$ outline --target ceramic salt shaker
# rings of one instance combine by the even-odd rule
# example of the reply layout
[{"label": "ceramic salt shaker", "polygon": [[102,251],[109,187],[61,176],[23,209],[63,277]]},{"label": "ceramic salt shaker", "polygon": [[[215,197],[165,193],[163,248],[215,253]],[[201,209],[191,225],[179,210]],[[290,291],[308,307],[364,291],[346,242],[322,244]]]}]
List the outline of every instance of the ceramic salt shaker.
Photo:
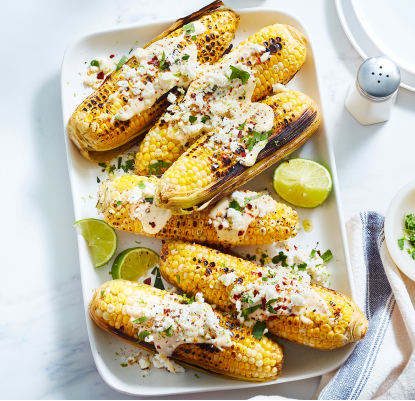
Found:
[{"label": "ceramic salt shaker", "polygon": [[401,75],[398,66],[390,59],[382,56],[378,56],[367,59],[360,65],[355,82],[351,84],[346,98],[345,105],[346,109],[353,115],[360,124],[367,125],[383,122],[389,120],[393,108],[395,104],[398,90],[401,80]]}]

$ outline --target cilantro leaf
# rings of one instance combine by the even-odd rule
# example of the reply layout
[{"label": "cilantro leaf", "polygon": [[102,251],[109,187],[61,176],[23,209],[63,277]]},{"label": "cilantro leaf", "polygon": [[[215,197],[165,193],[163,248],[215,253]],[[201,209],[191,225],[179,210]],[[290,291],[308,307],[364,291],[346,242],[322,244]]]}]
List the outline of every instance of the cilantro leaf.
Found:
[{"label": "cilantro leaf", "polygon": [[195,28],[193,23],[191,21],[191,23],[184,25],[183,28],[185,32],[186,37],[187,36],[192,34],[191,33],[195,32]]},{"label": "cilantro leaf", "polygon": [[192,304],[195,300],[194,295],[191,296],[191,298],[188,298],[186,293],[183,294],[183,299],[186,304]]},{"label": "cilantro leaf", "polygon": [[99,68],[100,64],[98,60],[92,60],[90,63],[91,66],[95,66]]},{"label": "cilantro leaf", "polygon": [[256,339],[261,340],[266,327],[265,323],[263,323],[259,321],[257,321],[254,326],[253,329],[252,334]]},{"label": "cilantro leaf", "polygon": [[152,270],[151,274],[155,275],[156,276],[155,278],[154,287],[159,289],[164,290],[164,285],[161,279],[161,275],[158,267],[157,266]]},{"label": "cilantro leaf", "polygon": [[309,254],[310,258],[313,258],[317,252],[317,250],[315,249],[313,249],[310,254],[310,256]]},{"label": "cilantro leaf", "polygon": [[120,60],[117,65],[116,70],[117,72],[121,67],[121,66],[127,62],[128,60],[128,59],[124,54]]},{"label": "cilantro leaf", "polygon": [[321,257],[325,263],[326,262],[333,258],[333,256],[331,251],[329,250],[326,251],[326,252],[321,255]]},{"label": "cilantro leaf", "polygon": [[242,210],[241,209],[241,208],[237,201],[236,200],[232,200],[229,204],[229,208],[232,208],[238,211]]},{"label": "cilantro leaf", "polygon": [[242,123],[238,128],[238,130],[243,130],[246,123],[246,122]]},{"label": "cilantro leaf", "polygon": [[259,305],[256,305],[243,310],[241,313],[241,317],[246,317],[250,314],[254,312],[261,307],[260,303]]},{"label": "cilantro leaf", "polygon": [[97,183],[100,183],[101,182],[98,176],[97,178]]},{"label": "cilantro leaf", "polygon": [[307,263],[304,263],[300,264],[297,266],[298,270],[303,271],[306,269],[307,265]]},{"label": "cilantro leaf", "polygon": [[168,329],[164,330],[164,332],[167,336],[168,337],[172,337],[173,335],[171,332],[172,327],[171,325]]},{"label": "cilantro leaf", "polygon": [[148,318],[145,316],[134,320],[133,323],[142,323],[148,321]]},{"label": "cilantro leaf", "polygon": [[247,72],[243,70],[237,68],[233,66],[230,66],[230,68],[232,72],[229,78],[229,80],[237,79],[237,78],[241,79],[242,83],[242,84],[246,84],[250,76],[251,75]]},{"label": "cilantro leaf", "polygon": [[122,367],[126,367],[129,365],[126,363],[121,363],[120,366]]},{"label": "cilantro leaf", "polygon": [[245,198],[244,205],[245,206],[247,206],[249,202],[251,202],[253,200],[263,196],[263,194],[260,194],[253,196],[246,199]]},{"label": "cilantro leaf", "polygon": [[247,149],[251,152],[256,142],[255,138],[253,137],[252,137],[248,139],[247,145]]},{"label": "cilantro leaf", "polygon": [[281,250],[278,255],[274,256],[272,260],[272,263],[277,264],[280,262],[281,262],[283,267],[288,267],[288,264],[286,263],[287,255],[285,255]]},{"label": "cilantro leaf", "polygon": [[182,60],[188,60],[190,57],[190,55],[186,54],[182,57]]},{"label": "cilantro leaf", "polygon": [[151,335],[151,332],[149,331],[143,331],[141,332],[140,332],[138,336],[140,341],[143,341],[147,336]]},{"label": "cilantro leaf", "polygon": [[249,261],[253,261],[256,260],[256,255],[252,255],[252,256],[248,254],[247,256],[247,260]]},{"label": "cilantro leaf", "polygon": [[197,117],[190,115],[189,118],[189,122],[192,123],[196,122],[197,121]]},{"label": "cilantro leaf", "polygon": [[161,61],[160,59],[159,66],[160,70],[168,69],[169,65],[165,58],[165,53],[163,50]]},{"label": "cilantro leaf", "polygon": [[404,238],[400,238],[402,239],[398,239],[398,243],[400,250],[403,250],[404,246]]},{"label": "cilantro leaf", "polygon": [[122,201],[118,201],[116,202],[119,207],[122,203]]},{"label": "cilantro leaf", "polygon": [[405,215],[405,228],[411,231],[415,231],[415,214],[409,214]]},{"label": "cilantro leaf", "polygon": [[202,123],[206,123],[207,120],[211,118],[210,117],[205,115],[205,117],[204,115],[201,119]]},{"label": "cilantro leaf", "polygon": [[105,291],[106,290],[102,290],[101,292],[101,296],[104,295]]},{"label": "cilantro leaf", "polygon": [[146,186],[145,185],[143,181],[141,180],[138,184],[137,186],[141,189],[145,189]]},{"label": "cilantro leaf", "polygon": [[149,198],[145,198],[145,201],[148,202],[152,203],[154,199],[155,198],[150,197]]}]

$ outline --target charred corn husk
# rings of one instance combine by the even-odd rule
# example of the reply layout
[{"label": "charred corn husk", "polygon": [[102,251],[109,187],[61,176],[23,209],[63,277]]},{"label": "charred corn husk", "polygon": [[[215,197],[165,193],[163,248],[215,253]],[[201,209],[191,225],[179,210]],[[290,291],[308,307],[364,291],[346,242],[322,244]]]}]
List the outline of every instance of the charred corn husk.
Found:
[{"label": "charred corn husk", "polygon": [[268,133],[262,134],[249,130],[249,119],[240,130],[236,129],[230,130],[224,135],[213,132],[205,135],[199,139],[165,172],[158,185],[156,203],[161,207],[170,208],[174,214],[181,214],[195,210],[202,210],[220,197],[228,194],[295,150],[307,140],[318,128],[320,121],[320,114],[313,100],[306,95],[295,91],[289,90],[278,93],[260,103],[271,107],[273,114],[273,125],[268,137]]},{"label": "charred corn husk", "polygon": [[[170,113],[159,119],[154,128],[149,131],[141,145],[136,157],[136,174],[151,174],[156,169],[161,168],[161,173],[166,170],[162,162],[171,164],[202,134],[222,125],[224,118],[234,118],[234,114],[250,102],[256,102],[272,94],[274,85],[287,83],[298,71],[304,63],[306,56],[306,40],[297,30],[290,26],[281,24],[276,24],[264,28],[241,43],[213,67],[205,66],[197,79],[193,81],[182,102],[169,108]],[[241,70],[250,75],[250,79],[240,85],[236,75],[232,75],[231,67]],[[189,124],[189,112],[197,121]]]},{"label": "charred corn husk", "polygon": [[238,322],[215,311],[208,304],[196,302],[187,306],[181,296],[169,293],[144,284],[119,280],[115,280],[106,283],[96,290],[89,307],[90,315],[97,325],[125,341],[153,353],[158,353],[166,362],[168,369],[170,358],[184,366],[226,378],[262,382],[276,379],[281,373],[283,355],[281,347],[266,337],[259,340],[252,336],[252,331],[242,326]]},{"label": "charred corn husk", "polygon": [[[250,262],[198,245],[190,244],[179,241],[170,241],[162,246],[160,272],[167,281],[186,293],[202,293],[206,302],[216,305],[219,310],[239,313],[240,318],[245,312],[239,312],[240,305],[259,306],[253,311],[245,314],[249,325],[258,320],[264,322],[270,333],[287,340],[322,350],[331,350],[362,339],[366,334],[368,323],[363,312],[352,299],[337,292],[318,285],[304,283],[286,269],[267,269]],[[266,285],[272,282],[272,288]],[[269,303],[269,297],[274,298]],[[277,280],[275,287],[273,280]]]},{"label": "charred corn husk", "polygon": [[[196,61],[203,63],[215,63],[229,47],[239,23],[239,16],[231,10],[223,7],[222,1],[216,1],[195,13],[174,23],[169,29],[141,49],[137,49],[132,57],[117,71],[112,72],[95,92],[79,105],[68,121],[68,129],[70,137],[84,157],[96,162],[108,161],[139,141],[151,122],[161,114],[170,104],[167,98],[167,93],[172,90],[178,95],[180,93],[172,89],[177,86],[187,86],[196,73]],[[173,76],[172,67],[181,69]],[[183,74],[179,73],[183,68]]]},{"label": "charred corn husk", "polygon": [[[99,213],[103,214],[104,220],[114,228],[150,237],[186,240],[192,242],[216,244],[226,247],[238,245],[254,245],[269,244],[296,236],[299,226],[298,213],[288,206],[274,201],[269,195],[248,191],[237,191],[230,197],[226,197],[216,205],[210,207],[204,211],[183,216],[171,215],[166,209],[158,209],[153,203],[154,194],[150,191],[157,185],[158,179],[154,177],[131,175],[124,175],[115,177],[100,184],[97,208]],[[231,202],[235,202],[236,198],[240,204],[231,204],[241,210],[230,210]],[[153,209],[155,220],[146,219],[147,215],[152,216]],[[138,214],[139,209],[144,209],[148,213]],[[160,214],[167,216],[164,220],[160,222]],[[148,225],[151,223],[157,224],[154,228]],[[237,229],[232,227],[238,225]]]}]

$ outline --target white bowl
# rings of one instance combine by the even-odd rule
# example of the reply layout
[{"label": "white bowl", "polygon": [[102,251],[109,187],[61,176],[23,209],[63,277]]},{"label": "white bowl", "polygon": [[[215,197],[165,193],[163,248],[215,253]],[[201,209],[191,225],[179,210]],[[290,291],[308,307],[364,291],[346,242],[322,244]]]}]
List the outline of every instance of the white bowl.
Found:
[{"label": "white bowl", "polygon": [[415,213],[415,179],[403,187],[396,195],[390,204],[386,214],[384,229],[387,246],[393,260],[402,272],[411,279],[415,281],[415,260],[412,259],[411,255],[406,252],[407,241],[405,245],[404,250],[400,250],[397,240],[403,237],[404,219],[405,214]]}]

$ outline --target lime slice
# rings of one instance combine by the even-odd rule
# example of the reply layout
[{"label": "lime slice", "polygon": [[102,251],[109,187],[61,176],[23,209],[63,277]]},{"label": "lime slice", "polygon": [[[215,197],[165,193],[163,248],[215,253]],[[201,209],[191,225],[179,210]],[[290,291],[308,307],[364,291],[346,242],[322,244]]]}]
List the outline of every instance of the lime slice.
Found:
[{"label": "lime slice", "polygon": [[113,279],[122,279],[132,281],[137,281],[145,275],[149,269],[155,267],[159,262],[159,255],[152,250],[147,248],[138,247],[136,248],[130,248],[125,250],[118,255],[115,260],[112,267],[112,275]]},{"label": "lime slice", "polygon": [[315,161],[299,158],[295,158],[283,162],[276,168],[273,178],[273,186],[277,194],[284,200],[296,206],[307,208],[314,208],[320,205],[326,200],[330,193],[332,188],[332,181],[330,173],[325,167]]},{"label": "lime slice", "polygon": [[79,233],[84,237],[91,250],[96,268],[100,267],[108,263],[115,253],[117,248],[118,241],[115,229],[108,225],[108,224],[101,220],[91,218],[77,221],[74,225]]}]

